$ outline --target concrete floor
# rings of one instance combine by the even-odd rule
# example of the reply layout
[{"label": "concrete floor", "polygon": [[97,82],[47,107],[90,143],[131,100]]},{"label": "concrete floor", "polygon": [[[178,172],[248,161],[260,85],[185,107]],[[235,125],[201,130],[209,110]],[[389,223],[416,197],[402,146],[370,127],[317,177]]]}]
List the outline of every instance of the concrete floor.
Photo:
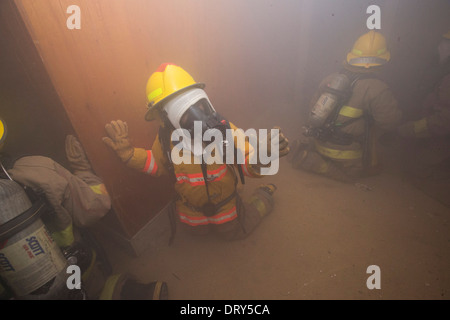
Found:
[{"label": "concrete floor", "polygon": [[[273,182],[279,187],[275,195],[276,208],[247,239],[231,242],[224,242],[212,236],[196,238],[179,230],[172,245],[150,250],[137,257],[130,256],[115,246],[104,245],[113,264],[114,272],[129,272],[143,282],[162,280],[168,283],[170,300],[302,300],[343,299],[382,300],[411,299],[450,299],[450,208],[405,181],[400,175],[389,169],[380,175],[359,181],[370,189],[351,184],[344,184],[321,177],[292,169],[286,160],[282,158],[279,172],[276,176],[247,180],[244,191],[246,195],[259,184]],[[366,283],[371,274],[367,274],[367,268],[373,264],[380,268],[380,289],[368,289]]]}]

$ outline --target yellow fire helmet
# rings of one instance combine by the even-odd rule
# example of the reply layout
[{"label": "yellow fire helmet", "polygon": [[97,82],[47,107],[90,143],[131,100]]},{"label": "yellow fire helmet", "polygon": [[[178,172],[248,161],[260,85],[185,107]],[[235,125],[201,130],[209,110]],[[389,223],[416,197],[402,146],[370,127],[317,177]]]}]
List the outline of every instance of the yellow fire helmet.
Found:
[{"label": "yellow fire helmet", "polygon": [[447,33],[443,34],[443,37],[446,39],[450,39],[450,29]]},{"label": "yellow fire helmet", "polygon": [[157,111],[162,109],[162,106],[171,98],[191,88],[204,88],[206,84],[195,82],[193,78],[182,68],[172,63],[163,63],[158,68],[150,77],[146,86],[146,93],[148,105],[148,109],[145,118],[148,122],[154,120]]},{"label": "yellow fire helmet", "polygon": [[6,138],[7,131],[6,124],[0,117],[0,146],[3,143]]},{"label": "yellow fire helmet", "polygon": [[355,42],[351,51],[347,55],[347,61],[350,65],[367,68],[383,65],[390,60],[390,53],[387,48],[385,37],[380,33],[372,30],[359,37],[357,41]]}]

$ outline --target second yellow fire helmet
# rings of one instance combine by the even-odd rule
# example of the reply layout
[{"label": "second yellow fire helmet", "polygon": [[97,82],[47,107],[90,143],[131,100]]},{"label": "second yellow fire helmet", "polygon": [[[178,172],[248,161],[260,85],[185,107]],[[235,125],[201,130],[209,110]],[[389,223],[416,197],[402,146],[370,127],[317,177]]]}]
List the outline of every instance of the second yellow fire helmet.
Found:
[{"label": "second yellow fire helmet", "polygon": [[348,53],[347,57],[347,61],[350,65],[367,68],[383,65],[390,60],[390,53],[387,48],[385,37],[380,33],[376,31],[372,30],[357,38],[359,39],[354,43],[352,50]]},{"label": "second yellow fire helmet", "polygon": [[183,68],[171,63],[163,63],[158,68],[150,77],[146,86],[146,92],[148,108],[145,118],[148,121],[154,120],[156,114],[168,100],[181,93],[191,88],[204,88],[206,84],[195,82],[191,75],[187,73]]}]

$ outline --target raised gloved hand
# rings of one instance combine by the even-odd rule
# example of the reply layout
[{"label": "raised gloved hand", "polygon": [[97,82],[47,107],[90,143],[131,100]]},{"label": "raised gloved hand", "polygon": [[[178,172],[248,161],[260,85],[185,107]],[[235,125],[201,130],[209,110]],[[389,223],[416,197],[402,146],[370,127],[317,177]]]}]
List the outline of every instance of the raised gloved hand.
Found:
[{"label": "raised gloved hand", "polygon": [[[289,153],[290,149],[289,146],[289,142],[288,140],[281,131],[281,128],[276,126],[274,129],[278,129],[279,131],[279,138],[278,142],[279,150],[279,156],[280,158],[285,156]],[[270,139],[270,136],[269,137]]]},{"label": "raised gloved hand", "polygon": [[[276,126],[272,129],[278,130],[278,134],[273,137],[275,140],[278,136],[278,144],[276,141],[273,147],[277,147],[278,145],[279,152],[279,156],[280,158],[286,156],[289,152],[289,147],[288,140],[281,131],[281,127]],[[265,139],[267,142],[268,154],[270,154],[272,147],[272,139],[271,130],[269,130],[268,133],[267,137]]]},{"label": "raised gloved hand", "polygon": [[76,171],[86,171],[91,170],[91,166],[80,143],[76,137],[72,135],[67,135],[65,142],[65,148],[66,156],[69,162],[72,169]]},{"label": "raised gloved hand", "polygon": [[121,120],[117,120],[105,125],[105,129],[109,137],[103,137],[102,139],[104,143],[114,150],[123,162],[128,162],[132,157],[134,153],[134,149],[129,140],[128,135],[128,127],[127,123]]},{"label": "raised gloved hand", "polygon": [[[290,150],[288,140],[281,131],[281,127],[276,126],[272,128],[278,130],[278,134],[273,137],[275,140],[278,136],[278,142],[274,142],[274,145],[272,146],[272,139],[271,130],[268,131],[267,137],[262,138],[260,139],[264,139],[263,145],[267,145],[267,155],[271,155],[272,151],[272,147],[277,147],[278,147],[279,157],[280,158],[286,156],[289,152]],[[258,160],[258,165],[256,165],[262,167],[266,166],[269,166],[270,164],[265,165],[261,164]]]}]

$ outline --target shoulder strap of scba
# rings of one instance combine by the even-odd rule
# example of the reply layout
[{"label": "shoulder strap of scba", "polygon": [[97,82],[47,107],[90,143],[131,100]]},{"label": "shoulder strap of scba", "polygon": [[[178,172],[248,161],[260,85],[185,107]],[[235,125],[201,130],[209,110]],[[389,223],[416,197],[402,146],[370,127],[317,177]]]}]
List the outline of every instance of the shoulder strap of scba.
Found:
[{"label": "shoulder strap of scba", "polygon": [[163,153],[166,158],[167,162],[166,167],[167,170],[174,175],[174,171],[173,164],[171,158],[171,133],[173,132],[174,128],[171,124],[165,124],[165,126],[160,126],[158,134],[160,144],[161,144],[162,149]]},{"label": "shoulder strap of scba", "polygon": [[[332,122],[334,122],[342,108],[345,107],[346,104],[350,98],[352,94],[355,85],[357,81],[365,79],[375,79],[376,75],[373,73],[357,73],[343,68],[339,73],[346,75],[349,79],[350,84],[345,96],[341,101],[340,105],[336,108],[332,117]],[[347,125],[354,121],[350,121],[351,122],[347,123],[345,124]]]},{"label": "shoulder strap of scba", "polygon": [[[236,166],[237,167],[241,183],[244,184],[245,184],[245,177],[243,173],[243,170],[242,165],[241,165],[237,163],[238,155],[237,157],[237,152],[241,152],[241,150],[237,149],[235,143],[234,145],[234,141],[228,143],[233,143],[234,151],[234,159]],[[219,122],[225,125],[226,129],[231,130],[231,126],[229,121],[218,113],[216,111],[216,116]]]},{"label": "shoulder strap of scba", "polygon": [[[362,159],[364,171],[367,171],[370,166],[370,153],[371,151],[369,146],[369,142],[371,138],[370,136],[372,131],[370,127],[373,121],[368,114],[364,112],[363,116],[366,123],[364,135],[363,152],[363,159]],[[353,90],[355,84],[358,80],[369,79],[375,79],[377,78],[376,74],[372,73],[357,73],[344,69],[340,72],[345,74],[349,77],[350,81],[350,94]],[[360,118],[353,118],[344,124],[340,126],[340,129],[359,119]],[[341,110],[344,105],[337,109]]]}]

